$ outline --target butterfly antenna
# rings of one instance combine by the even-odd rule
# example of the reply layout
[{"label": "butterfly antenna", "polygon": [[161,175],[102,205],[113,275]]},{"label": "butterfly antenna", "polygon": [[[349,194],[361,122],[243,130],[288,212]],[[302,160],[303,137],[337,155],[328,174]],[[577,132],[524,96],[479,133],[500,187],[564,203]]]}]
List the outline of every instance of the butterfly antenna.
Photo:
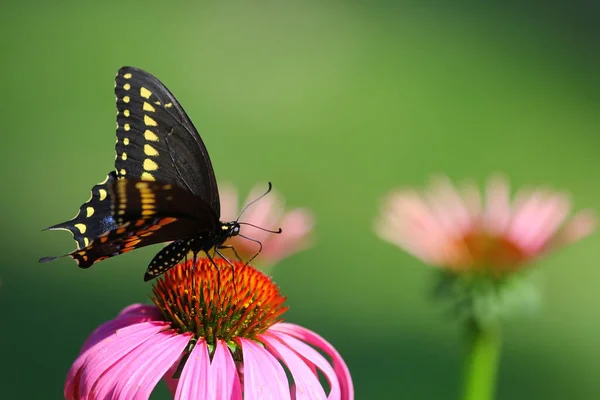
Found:
[{"label": "butterfly antenna", "polygon": [[268,188],[266,192],[265,192],[257,198],[249,203],[243,208],[238,217],[235,221],[238,222],[241,217],[248,208],[255,203],[264,197],[271,192],[272,188],[272,186],[271,182],[268,182]]},{"label": "butterfly antenna", "polygon": [[258,229],[271,233],[278,234],[282,233],[282,228],[278,228],[278,230],[271,230],[264,228],[258,226],[250,223],[242,222],[237,223],[240,225],[246,225],[251,226]]}]

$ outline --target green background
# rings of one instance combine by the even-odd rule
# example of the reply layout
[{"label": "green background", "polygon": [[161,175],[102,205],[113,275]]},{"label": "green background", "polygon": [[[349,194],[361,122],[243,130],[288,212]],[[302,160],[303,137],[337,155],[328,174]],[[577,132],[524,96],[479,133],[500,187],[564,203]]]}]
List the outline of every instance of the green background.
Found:
[{"label": "green background", "polygon": [[[38,257],[69,252],[73,243],[68,234],[41,232],[41,228],[69,219],[113,165],[115,115],[113,78],[120,65],[135,65],[156,74],[175,93],[204,137],[220,181],[232,181],[245,192],[256,182],[273,181],[291,206],[307,206],[317,214],[316,247],[283,261],[273,272],[291,308],[285,319],[317,331],[338,348],[353,374],[357,399],[456,399],[463,350],[459,329],[429,297],[433,269],[377,238],[371,230],[381,197],[396,186],[423,185],[432,173],[444,173],[455,179],[473,178],[480,183],[493,172],[504,171],[515,185],[546,184],[572,192],[576,208],[600,206],[600,95],[597,10],[582,1],[557,3],[465,2],[442,3],[430,2],[220,2],[191,4],[148,1],[89,5],[54,2],[3,2],[0,7],[2,115],[2,237],[0,271],[0,398],[60,398],[66,373],[86,335],[129,303],[144,301],[151,288],[141,277],[157,247],[143,249],[104,262],[88,270],[80,270],[69,259],[38,265]],[[540,261],[543,307],[537,314],[507,323],[498,391],[498,399],[600,399],[600,319],[598,315],[598,280],[600,276],[600,237],[596,235]],[[162,385],[153,398],[168,397]]]}]

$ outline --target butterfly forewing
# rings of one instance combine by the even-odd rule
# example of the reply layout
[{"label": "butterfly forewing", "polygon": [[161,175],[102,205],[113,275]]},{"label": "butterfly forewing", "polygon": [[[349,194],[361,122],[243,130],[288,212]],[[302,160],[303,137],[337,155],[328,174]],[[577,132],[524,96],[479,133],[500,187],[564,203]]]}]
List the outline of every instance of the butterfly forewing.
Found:
[{"label": "butterfly forewing", "polygon": [[151,181],[167,182],[180,187],[203,199],[211,208],[216,216],[220,217],[220,203],[217,185],[209,155],[197,131],[183,109],[172,94],[157,78],[142,70],[131,67],[123,67],[118,72],[115,83],[115,91],[117,107],[117,138],[115,167],[119,178],[136,178]]}]

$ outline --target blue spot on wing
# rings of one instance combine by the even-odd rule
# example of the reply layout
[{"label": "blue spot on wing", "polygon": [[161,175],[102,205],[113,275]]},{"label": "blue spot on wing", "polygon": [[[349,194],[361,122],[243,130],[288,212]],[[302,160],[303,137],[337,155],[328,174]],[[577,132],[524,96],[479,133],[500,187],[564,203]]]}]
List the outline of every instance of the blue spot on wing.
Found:
[{"label": "blue spot on wing", "polygon": [[100,222],[102,230],[102,232],[107,232],[113,230],[117,228],[117,226],[116,222],[112,216],[104,216]]}]

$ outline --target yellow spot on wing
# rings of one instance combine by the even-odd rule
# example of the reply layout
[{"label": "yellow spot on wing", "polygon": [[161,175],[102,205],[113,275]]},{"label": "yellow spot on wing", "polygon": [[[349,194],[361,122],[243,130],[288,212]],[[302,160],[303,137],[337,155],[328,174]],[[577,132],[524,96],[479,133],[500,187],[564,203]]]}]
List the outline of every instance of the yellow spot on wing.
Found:
[{"label": "yellow spot on wing", "polygon": [[151,118],[147,115],[144,115],[144,122],[146,126],[157,126],[157,125],[156,121]]},{"label": "yellow spot on wing", "polygon": [[143,108],[144,111],[155,112],[155,108],[150,104],[144,101]]},{"label": "yellow spot on wing", "polygon": [[130,111],[127,109],[125,109],[123,113],[125,116],[125,117],[129,117],[130,115]]},{"label": "yellow spot on wing", "polygon": [[141,213],[142,216],[147,216],[155,214],[155,211],[151,210],[143,210]]},{"label": "yellow spot on wing", "polygon": [[86,247],[88,246],[90,242],[88,238],[86,237],[83,238],[84,244],[85,248]]},{"label": "yellow spot on wing", "polygon": [[144,135],[145,139],[151,141],[158,141],[159,139],[157,135],[153,132],[149,130],[145,130]]},{"label": "yellow spot on wing", "polygon": [[155,179],[153,175],[147,172],[143,172],[141,175],[141,179],[148,181],[155,181]]},{"label": "yellow spot on wing", "polygon": [[129,96],[125,96],[123,99],[123,100],[125,103],[129,103],[130,99],[130,98]]},{"label": "yellow spot on wing", "polygon": [[107,193],[105,189],[99,189],[99,199],[100,201],[104,200],[107,196]]},{"label": "yellow spot on wing", "polygon": [[129,137],[128,139],[127,137],[123,139],[123,141],[124,145],[128,145],[129,143]]},{"label": "yellow spot on wing", "polygon": [[144,87],[141,87],[140,90],[140,95],[145,98],[148,99],[149,99],[152,94],[152,92]]},{"label": "yellow spot on wing", "polygon": [[124,127],[125,131],[129,131],[130,130],[130,126],[129,124],[125,124]]},{"label": "yellow spot on wing", "polygon": [[123,152],[121,156],[122,160],[126,161],[125,160],[127,159],[127,153],[125,152]]},{"label": "yellow spot on wing", "polygon": [[153,147],[151,145],[145,144],[144,147],[144,153],[149,156],[158,156],[158,151]]},{"label": "yellow spot on wing", "polygon": [[126,175],[126,170],[124,169],[120,169],[119,174],[122,175]]},{"label": "yellow spot on wing", "polygon": [[131,87],[132,86],[128,83],[127,83],[122,87],[126,90],[129,90]]},{"label": "yellow spot on wing", "polygon": [[125,75],[124,73],[124,78],[126,79],[130,79],[132,76],[132,74],[130,73],[126,73]]},{"label": "yellow spot on wing", "polygon": [[171,103],[166,103],[164,106],[167,108],[170,108],[174,105]]},{"label": "yellow spot on wing", "polygon": [[143,163],[143,168],[148,171],[154,171],[158,169],[158,164],[152,160],[150,159],[145,159]]},{"label": "yellow spot on wing", "polygon": [[94,210],[95,211],[93,207],[87,207],[86,210],[86,217],[90,217],[94,214]]},{"label": "yellow spot on wing", "polygon": [[78,223],[80,224],[74,224],[75,228],[76,228],[83,234],[85,233],[87,228],[85,224]]}]

